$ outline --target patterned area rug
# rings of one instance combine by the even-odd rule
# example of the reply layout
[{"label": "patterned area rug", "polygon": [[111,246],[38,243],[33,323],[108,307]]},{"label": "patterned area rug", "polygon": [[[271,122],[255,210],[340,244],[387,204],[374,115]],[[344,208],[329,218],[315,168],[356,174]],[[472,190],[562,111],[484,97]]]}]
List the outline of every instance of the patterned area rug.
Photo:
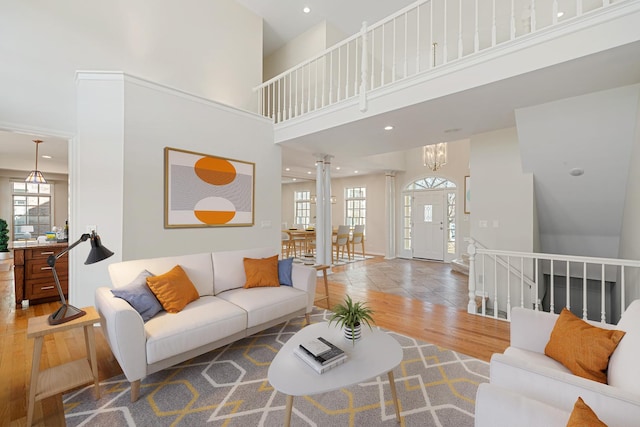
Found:
[{"label": "patterned area rug", "polygon": [[[273,389],[266,378],[269,364],[283,344],[304,325],[304,318],[300,317],[148,377],[141,384],[141,396],[137,402],[130,403],[130,385],[122,375],[101,382],[101,399],[95,401],[92,386],[63,395],[67,426],[276,426],[282,426],[285,412],[285,396]],[[394,371],[403,426],[470,427],[474,425],[474,399],[479,383],[488,382],[489,368],[488,363],[389,331],[385,331],[401,343],[404,353],[403,361]],[[295,398],[291,426],[392,426],[397,425],[387,375],[357,385],[324,394]],[[315,308],[312,323],[328,320],[328,311]]]}]

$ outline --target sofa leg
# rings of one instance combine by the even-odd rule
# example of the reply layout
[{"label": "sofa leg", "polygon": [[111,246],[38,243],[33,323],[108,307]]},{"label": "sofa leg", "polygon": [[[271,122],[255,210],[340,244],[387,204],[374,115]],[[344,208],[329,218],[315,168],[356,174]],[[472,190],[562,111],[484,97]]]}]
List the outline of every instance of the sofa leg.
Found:
[{"label": "sofa leg", "polygon": [[137,401],[139,397],[140,393],[140,388],[141,380],[136,380],[131,383],[131,402],[133,403]]},{"label": "sofa leg", "polygon": [[310,313],[305,313],[306,325],[310,325],[311,324],[310,317]]}]

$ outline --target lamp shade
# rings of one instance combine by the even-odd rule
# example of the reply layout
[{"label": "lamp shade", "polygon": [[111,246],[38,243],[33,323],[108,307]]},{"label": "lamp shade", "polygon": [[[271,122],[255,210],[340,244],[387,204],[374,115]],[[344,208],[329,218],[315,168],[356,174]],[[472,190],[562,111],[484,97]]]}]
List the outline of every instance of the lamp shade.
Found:
[{"label": "lamp shade", "polygon": [[87,258],[85,262],[86,265],[95,263],[103,260],[113,255],[114,253],[108,249],[102,246],[100,238],[96,233],[92,233],[90,240],[91,244],[91,249]]},{"label": "lamp shade", "polygon": [[43,184],[47,183],[42,173],[38,170],[32,170],[28,176],[25,180],[25,182],[30,183],[39,184]]}]

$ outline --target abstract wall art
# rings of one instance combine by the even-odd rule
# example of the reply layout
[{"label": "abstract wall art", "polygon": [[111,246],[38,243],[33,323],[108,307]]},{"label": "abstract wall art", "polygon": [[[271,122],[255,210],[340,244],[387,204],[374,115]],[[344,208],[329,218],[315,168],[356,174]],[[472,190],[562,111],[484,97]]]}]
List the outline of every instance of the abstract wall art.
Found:
[{"label": "abstract wall art", "polygon": [[173,148],[165,147],[165,228],[194,227],[247,226],[254,225],[254,195],[255,163],[230,159]]}]

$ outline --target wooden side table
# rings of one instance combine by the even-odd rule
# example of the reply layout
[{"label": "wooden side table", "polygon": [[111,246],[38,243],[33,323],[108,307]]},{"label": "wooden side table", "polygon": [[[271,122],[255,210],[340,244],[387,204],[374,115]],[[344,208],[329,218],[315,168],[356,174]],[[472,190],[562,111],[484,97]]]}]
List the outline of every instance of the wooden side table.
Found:
[{"label": "wooden side table", "polygon": [[[33,421],[34,405],[36,401],[52,396],[85,384],[94,383],[96,398],[100,397],[99,383],[96,356],[95,336],[93,326],[101,319],[94,307],[82,308],[87,314],[77,319],[57,325],[48,325],[48,315],[28,319],[27,338],[35,338],[33,355],[27,414],[27,427],[31,426]],[[78,327],[83,327],[86,347],[86,358],[76,360],[41,371],[39,368],[44,338],[48,334],[69,330]]]},{"label": "wooden side table", "polygon": [[318,271],[322,271],[323,273],[324,284],[325,290],[325,296],[317,298],[315,302],[325,300],[327,301],[327,307],[330,311],[331,308],[329,298],[328,282],[327,275],[327,270],[331,267],[328,265],[314,265],[313,268],[314,268]]}]

